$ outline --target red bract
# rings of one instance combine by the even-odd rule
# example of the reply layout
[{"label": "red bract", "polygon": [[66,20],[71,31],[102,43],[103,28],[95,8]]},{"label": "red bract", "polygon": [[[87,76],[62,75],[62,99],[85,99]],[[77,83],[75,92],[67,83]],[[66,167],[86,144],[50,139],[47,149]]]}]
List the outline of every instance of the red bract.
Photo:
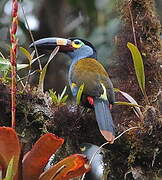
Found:
[{"label": "red bract", "polygon": [[4,178],[7,168],[8,164],[12,157],[14,156],[14,173],[15,177],[18,175],[16,175],[18,171],[18,170],[20,151],[21,150],[19,141],[17,136],[15,132],[12,128],[2,127],[0,127],[0,165],[2,168],[2,175]]},{"label": "red bract", "polygon": [[79,154],[75,154],[66,158],[59,162],[48,170],[46,172],[42,173],[39,179],[40,180],[67,180],[75,177],[80,176],[86,172],[88,172],[90,170],[90,166],[87,163],[87,158],[83,155]]},{"label": "red bract", "polygon": [[60,180],[62,179],[67,180],[81,175],[90,170],[90,167],[86,158],[84,155],[76,154],[70,156],[62,160],[53,166],[49,169],[47,171],[43,172],[46,165],[51,155],[55,153],[59,147],[60,148],[64,141],[64,139],[58,137],[53,134],[49,133],[44,135],[36,142],[31,150],[24,157],[22,162],[19,161],[21,147],[17,136],[15,131],[11,128],[5,127],[0,127],[0,170],[3,174],[3,178],[5,177],[8,164],[10,160],[14,157],[13,172],[14,176],[13,180],[47,180],[51,179]]},{"label": "red bract", "polygon": [[34,145],[32,149],[23,160],[23,180],[34,180],[38,179],[41,173],[43,172],[44,168],[48,161],[51,155],[55,153],[58,148],[60,148],[64,141],[63,139],[55,136],[55,135],[49,133],[44,135],[43,135]]}]

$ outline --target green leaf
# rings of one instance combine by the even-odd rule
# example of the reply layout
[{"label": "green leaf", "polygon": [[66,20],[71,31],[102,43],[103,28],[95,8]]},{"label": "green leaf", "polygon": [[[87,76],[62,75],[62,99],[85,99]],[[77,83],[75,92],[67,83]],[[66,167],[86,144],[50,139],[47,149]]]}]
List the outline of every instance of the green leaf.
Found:
[{"label": "green leaf", "polygon": [[55,105],[59,105],[65,103],[68,97],[68,95],[65,95],[64,97],[64,95],[66,91],[67,88],[66,85],[62,92],[60,96],[59,94],[57,97],[56,92],[54,92],[51,90],[49,90],[49,94],[52,99],[52,101]]},{"label": "green leaf", "polygon": [[30,66],[28,65],[30,64],[17,64],[17,71],[22,70],[20,69],[24,69]]},{"label": "green leaf", "polygon": [[49,94],[52,99],[52,101],[55,105],[56,104],[58,103],[58,99],[56,94],[56,90],[54,93],[50,88],[49,91],[50,94]]},{"label": "green leaf", "polygon": [[68,97],[68,95],[66,95],[62,98],[60,103],[65,103]]},{"label": "green leaf", "polygon": [[0,71],[8,71],[10,67],[10,63],[9,60],[5,59],[4,59],[0,57]]},{"label": "green leaf", "polygon": [[32,57],[30,53],[28,53],[30,52],[25,49],[26,48],[20,47],[21,52],[26,56],[29,61],[30,64],[32,60]]},{"label": "green leaf", "polygon": [[82,84],[79,88],[77,95],[77,98],[76,98],[78,106],[80,104],[81,98],[84,88],[84,84]]},{"label": "green leaf", "polygon": [[58,45],[52,52],[46,64],[43,68],[40,74],[39,81],[39,88],[42,93],[44,89],[44,81],[47,69],[47,68],[49,64],[53,58],[57,53],[58,52],[60,47]]},{"label": "green leaf", "polygon": [[2,166],[0,166],[0,180],[2,180]]},{"label": "green leaf", "polygon": [[136,46],[129,42],[128,41],[127,46],[131,52],[133,60],[135,70],[138,82],[141,90],[144,95],[145,95],[145,76],[144,69],[143,60],[140,52]]},{"label": "green leaf", "polygon": [[114,104],[119,105],[125,105],[133,107],[144,107],[137,104],[133,104],[128,102],[117,101],[115,102],[114,103]]},{"label": "green leaf", "polygon": [[14,157],[13,156],[9,162],[7,169],[6,176],[4,179],[5,180],[13,180],[14,173],[13,168],[14,161]]}]

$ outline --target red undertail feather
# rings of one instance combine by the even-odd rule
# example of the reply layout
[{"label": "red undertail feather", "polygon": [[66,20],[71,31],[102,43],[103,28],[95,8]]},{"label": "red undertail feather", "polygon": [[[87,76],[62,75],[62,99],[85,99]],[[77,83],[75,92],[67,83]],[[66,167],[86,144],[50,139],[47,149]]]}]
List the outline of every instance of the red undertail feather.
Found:
[{"label": "red undertail feather", "polygon": [[90,105],[94,105],[94,99],[92,97],[88,96],[87,99]]}]

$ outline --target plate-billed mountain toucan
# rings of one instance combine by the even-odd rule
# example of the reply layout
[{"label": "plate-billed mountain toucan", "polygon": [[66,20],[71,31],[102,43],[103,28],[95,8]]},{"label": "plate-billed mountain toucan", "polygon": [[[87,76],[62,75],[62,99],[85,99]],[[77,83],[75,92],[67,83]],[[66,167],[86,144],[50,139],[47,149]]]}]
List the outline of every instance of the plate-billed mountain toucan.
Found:
[{"label": "plate-billed mountain toucan", "polygon": [[115,101],[115,97],[112,83],[106,71],[102,65],[97,61],[97,54],[96,50],[93,45],[89,42],[85,40],[78,38],[71,38],[67,39],[61,38],[52,38],[46,38],[35,41],[34,44],[31,44],[30,47],[36,46],[38,49],[47,50],[53,50],[56,46],[60,46],[59,52],[65,53],[65,54],[69,55],[72,60],[72,62],[70,66],[68,79],[71,89],[73,96],[76,96],[79,88],[84,83],[84,87],[81,100],[83,105],[86,105],[95,109],[96,118],[100,131],[105,138],[108,142],[113,143],[115,134],[113,121],[111,115],[110,108]]}]

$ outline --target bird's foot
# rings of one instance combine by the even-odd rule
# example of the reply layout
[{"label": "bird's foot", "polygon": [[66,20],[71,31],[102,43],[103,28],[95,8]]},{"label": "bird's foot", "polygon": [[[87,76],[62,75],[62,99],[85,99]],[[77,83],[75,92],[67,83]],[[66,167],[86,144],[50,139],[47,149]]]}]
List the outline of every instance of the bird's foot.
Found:
[{"label": "bird's foot", "polygon": [[94,104],[94,99],[92,97],[88,96],[87,99],[89,103],[89,104],[93,106]]}]

